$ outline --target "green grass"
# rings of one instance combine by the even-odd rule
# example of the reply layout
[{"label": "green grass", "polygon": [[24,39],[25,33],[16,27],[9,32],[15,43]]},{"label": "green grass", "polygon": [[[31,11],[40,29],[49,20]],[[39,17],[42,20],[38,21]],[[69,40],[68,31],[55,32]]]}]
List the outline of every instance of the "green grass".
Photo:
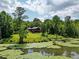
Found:
[{"label": "green grass", "polygon": [[7,49],[8,46],[14,46],[14,44],[0,44],[0,50],[3,50]]},{"label": "green grass", "polygon": [[12,35],[12,38],[9,40],[16,43],[19,41],[19,35],[17,34]]},{"label": "green grass", "polygon": [[[79,39],[71,39],[73,38],[69,39],[71,38],[66,38],[66,39],[62,36],[58,36],[58,40],[57,38],[58,41],[55,43],[58,45],[53,45],[53,40],[55,40],[56,36],[57,35],[53,35],[49,34],[48,37],[45,37],[41,36],[41,33],[28,33],[27,36],[28,37],[24,39],[24,42],[28,42],[30,44],[24,44],[24,46],[22,47],[22,46],[21,45],[17,45],[17,47],[21,47],[23,48],[24,47],[27,48],[45,48],[43,47],[50,48],[61,48],[61,46],[72,47],[79,47],[79,43],[78,45],[79,42]],[[8,42],[9,43],[18,43],[19,39],[19,35],[17,34],[13,34],[12,37]],[[62,39],[66,40],[66,42],[62,42],[61,40],[64,40]],[[50,41],[51,38],[52,41]],[[61,41],[61,42],[60,43],[60,41]]]},{"label": "green grass", "polygon": [[42,38],[41,33],[28,33],[27,38],[23,41],[28,42],[40,42]]},{"label": "green grass", "polygon": [[30,44],[32,43],[27,44],[27,47],[25,48],[62,48],[56,45],[53,45],[53,42],[51,41],[48,42],[38,43],[34,43]]},{"label": "green grass", "polygon": [[[43,37],[43,36],[41,36],[41,33],[29,33],[27,34],[27,38],[24,39],[24,42],[28,42],[29,44],[25,44],[21,46],[21,45],[17,45],[17,47],[20,47],[21,48],[22,47],[22,48],[25,47],[25,48],[44,48],[45,46],[46,48],[62,48],[60,46],[66,46],[66,47],[79,47],[79,44],[78,43],[79,43],[79,39],[73,39],[72,38],[70,39],[70,38],[66,38],[66,39],[63,36],[58,36],[58,39],[57,40],[60,40],[56,42],[57,45],[53,45],[53,40],[55,40],[56,37],[56,35],[52,35],[50,34],[48,35],[48,37]],[[9,43],[18,43],[19,40],[19,35],[17,34],[12,35],[12,38],[8,41]],[[61,40],[63,40],[63,39],[66,40],[66,42],[60,42]],[[51,39],[52,41],[49,41]],[[9,42],[12,41],[12,42]],[[44,42],[44,41],[46,41]],[[58,45],[60,45],[58,46]],[[22,46],[23,46],[23,47]]]},{"label": "green grass", "polygon": [[66,43],[60,42],[56,42],[56,44],[61,46],[68,47],[78,47],[79,49],[79,45],[75,44],[73,44],[70,42],[64,42]]},{"label": "green grass", "polygon": [[16,44],[12,46],[9,46],[9,48],[13,49],[20,48],[24,49],[31,48],[51,48],[56,49],[60,49],[62,47],[55,45],[54,46],[52,41],[48,41],[50,42],[45,42],[37,43],[33,43],[21,44]]},{"label": "green grass", "polygon": [[[43,40],[47,40],[47,38],[41,36],[41,33],[28,33],[26,36],[28,37],[24,39],[24,42],[29,42],[27,43],[31,42],[29,43],[35,42],[39,42]],[[19,39],[19,35],[17,34],[13,34],[11,40],[10,38],[9,43],[11,41],[15,43],[18,43]]]},{"label": "green grass", "polygon": [[24,53],[19,50],[6,50],[1,52],[0,51],[0,56],[5,57],[8,59],[16,59],[16,57],[22,53]]},{"label": "green grass", "polygon": [[[41,36],[41,33],[29,33],[25,36],[27,36],[24,40],[24,42],[33,43],[43,42],[47,42],[56,38],[56,35],[50,35],[52,34],[48,35],[48,37]],[[8,42],[8,43],[18,43],[19,39],[19,35],[17,34],[13,34],[12,37]],[[58,38],[59,40],[65,38],[62,36],[58,36]],[[13,42],[11,42],[11,41],[12,41]]]},{"label": "green grass", "polygon": [[[50,39],[55,39],[56,37],[56,35],[49,34],[48,37]],[[58,40],[59,40],[62,39],[60,40],[64,39],[64,37],[59,35],[57,35]]]},{"label": "green grass", "polygon": [[77,38],[78,39],[74,39],[70,40],[71,45],[72,44],[76,44],[79,45],[79,39]]}]

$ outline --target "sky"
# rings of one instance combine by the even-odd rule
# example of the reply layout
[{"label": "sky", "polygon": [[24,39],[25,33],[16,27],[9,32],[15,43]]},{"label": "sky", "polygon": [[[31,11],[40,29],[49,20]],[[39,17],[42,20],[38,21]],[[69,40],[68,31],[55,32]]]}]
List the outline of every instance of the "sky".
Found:
[{"label": "sky", "polygon": [[44,21],[44,19],[52,18],[54,15],[59,15],[57,16],[61,17],[62,20],[65,16],[70,16],[74,19],[75,19],[79,18],[79,0],[0,0],[0,11],[4,11],[3,10],[10,14],[13,13],[16,8],[17,7],[21,7],[25,8],[26,12],[25,15],[28,15],[29,19],[24,19],[27,20],[31,21],[35,18],[38,18],[42,20],[40,21]]}]

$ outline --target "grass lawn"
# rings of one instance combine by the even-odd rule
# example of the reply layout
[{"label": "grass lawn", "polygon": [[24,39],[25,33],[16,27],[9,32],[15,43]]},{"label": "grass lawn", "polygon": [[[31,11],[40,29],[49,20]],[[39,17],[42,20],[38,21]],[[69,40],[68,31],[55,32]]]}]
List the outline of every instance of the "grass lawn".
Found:
[{"label": "grass lawn", "polygon": [[[79,47],[79,43],[78,45],[79,41],[79,39],[68,39],[70,38],[64,40],[70,40],[66,42],[62,42],[58,41],[55,43],[58,45],[53,45],[53,40],[55,40],[56,36],[55,35],[51,35],[51,34],[47,36],[49,37],[45,37],[41,36],[41,33],[28,33],[27,36],[28,37],[24,39],[24,42],[28,42],[28,44],[26,43],[23,45],[18,45],[17,43],[17,49],[18,47],[23,48],[23,47],[26,48],[45,48],[43,47],[50,48],[61,48],[61,46],[72,47]],[[17,34],[12,35],[12,38],[7,42],[5,42],[9,44],[10,43],[15,43],[16,44],[19,40],[19,35]],[[63,40],[64,37],[60,36],[59,35],[57,40]],[[50,38],[52,41],[49,41]],[[11,41],[13,42],[10,42]],[[45,42],[44,43],[44,41],[45,41]]]},{"label": "grass lawn", "polygon": [[62,47],[55,45],[54,46],[52,41],[48,41],[50,42],[44,42],[36,43],[32,43],[22,44],[18,44],[7,46],[12,49],[20,48],[24,49],[33,48],[40,48],[38,49],[43,48],[51,48],[56,49],[60,49]]},{"label": "grass lawn", "polygon": [[79,39],[78,38],[76,39],[73,38],[69,39],[71,41],[63,42],[56,42],[58,45],[66,47],[78,47],[79,49]]},{"label": "grass lawn", "polygon": [[16,44],[0,44],[0,51],[7,49],[8,46],[14,46]]},{"label": "grass lawn", "polygon": [[[41,33],[29,33],[27,34],[27,38],[24,39],[24,42],[28,42],[28,44],[26,43],[24,45],[17,45],[17,47],[20,47],[21,48],[21,47],[23,48],[24,47],[24,48],[45,48],[46,47],[46,48],[61,48],[61,46],[66,46],[66,47],[79,47],[79,44],[78,43],[79,43],[79,39],[69,39],[69,38],[66,38],[65,40],[70,40],[66,42],[60,42],[60,41],[56,41],[56,43],[57,45],[53,45],[53,40],[55,40],[55,38],[56,36],[55,35],[52,35],[50,34],[48,35],[48,37],[43,37],[43,36],[41,36]],[[5,42],[8,43],[8,44],[11,43],[12,44],[12,43],[15,43],[16,44],[19,41],[19,35],[17,34],[12,35],[12,38],[9,41]],[[61,36],[58,36],[58,39],[57,40],[63,40],[64,37]],[[50,38],[52,41],[49,40]],[[12,42],[9,42],[12,41]],[[44,41],[46,41],[44,42]],[[24,46],[22,47],[22,46]]]},{"label": "grass lawn", "polygon": [[[56,36],[54,35],[50,35],[52,34],[48,35],[48,37],[41,36],[41,33],[28,33],[26,39],[25,37],[24,42],[33,43],[43,42],[47,42],[56,38]],[[18,34],[14,34],[13,33],[12,38],[9,38],[11,39],[7,42],[4,43],[17,43],[19,40],[19,35]],[[58,36],[58,40],[59,39],[65,38],[62,36]],[[11,41],[13,42],[10,42]]]}]

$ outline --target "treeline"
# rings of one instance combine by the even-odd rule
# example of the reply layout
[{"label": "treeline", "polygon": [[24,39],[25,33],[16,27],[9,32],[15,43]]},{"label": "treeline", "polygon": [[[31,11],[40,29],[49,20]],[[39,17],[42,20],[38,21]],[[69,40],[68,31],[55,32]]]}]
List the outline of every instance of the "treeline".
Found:
[{"label": "treeline", "polygon": [[75,20],[71,19],[71,16],[67,16],[63,19],[65,20],[60,19],[60,17],[56,15],[51,19],[45,19],[44,22],[41,22],[41,20],[37,18],[35,18],[32,22],[28,22],[29,26],[28,24],[28,27],[40,27],[42,32],[43,37],[46,33],[49,34],[55,34],[67,37],[78,38],[79,36],[79,20],[77,19],[73,19]]},{"label": "treeline", "polygon": [[48,34],[46,35],[51,34],[55,34],[67,37],[78,38],[79,36],[79,20],[77,19],[72,20],[71,17],[72,16],[66,16],[64,20],[60,19],[60,17],[56,15],[51,19],[45,19],[43,23],[40,19],[36,18],[34,18],[34,20],[30,22],[31,21],[24,21],[22,20],[28,18],[28,16],[24,15],[25,11],[25,9],[21,7],[17,7],[14,13],[12,13],[12,15],[9,14],[4,11],[0,12],[0,39],[7,38],[9,38],[11,35],[16,33],[19,34],[20,38],[20,39],[19,43],[23,43],[23,38],[26,37],[27,32],[27,28],[30,27],[40,27],[41,28],[42,36],[45,36],[46,32]]}]

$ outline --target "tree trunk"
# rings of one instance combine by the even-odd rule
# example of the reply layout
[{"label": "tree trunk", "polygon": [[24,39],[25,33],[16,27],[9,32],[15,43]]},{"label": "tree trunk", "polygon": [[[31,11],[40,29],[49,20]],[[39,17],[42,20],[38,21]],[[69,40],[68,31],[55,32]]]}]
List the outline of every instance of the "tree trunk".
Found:
[{"label": "tree trunk", "polygon": [[23,37],[20,37],[19,42],[19,44],[23,44],[24,42],[23,41]]}]

